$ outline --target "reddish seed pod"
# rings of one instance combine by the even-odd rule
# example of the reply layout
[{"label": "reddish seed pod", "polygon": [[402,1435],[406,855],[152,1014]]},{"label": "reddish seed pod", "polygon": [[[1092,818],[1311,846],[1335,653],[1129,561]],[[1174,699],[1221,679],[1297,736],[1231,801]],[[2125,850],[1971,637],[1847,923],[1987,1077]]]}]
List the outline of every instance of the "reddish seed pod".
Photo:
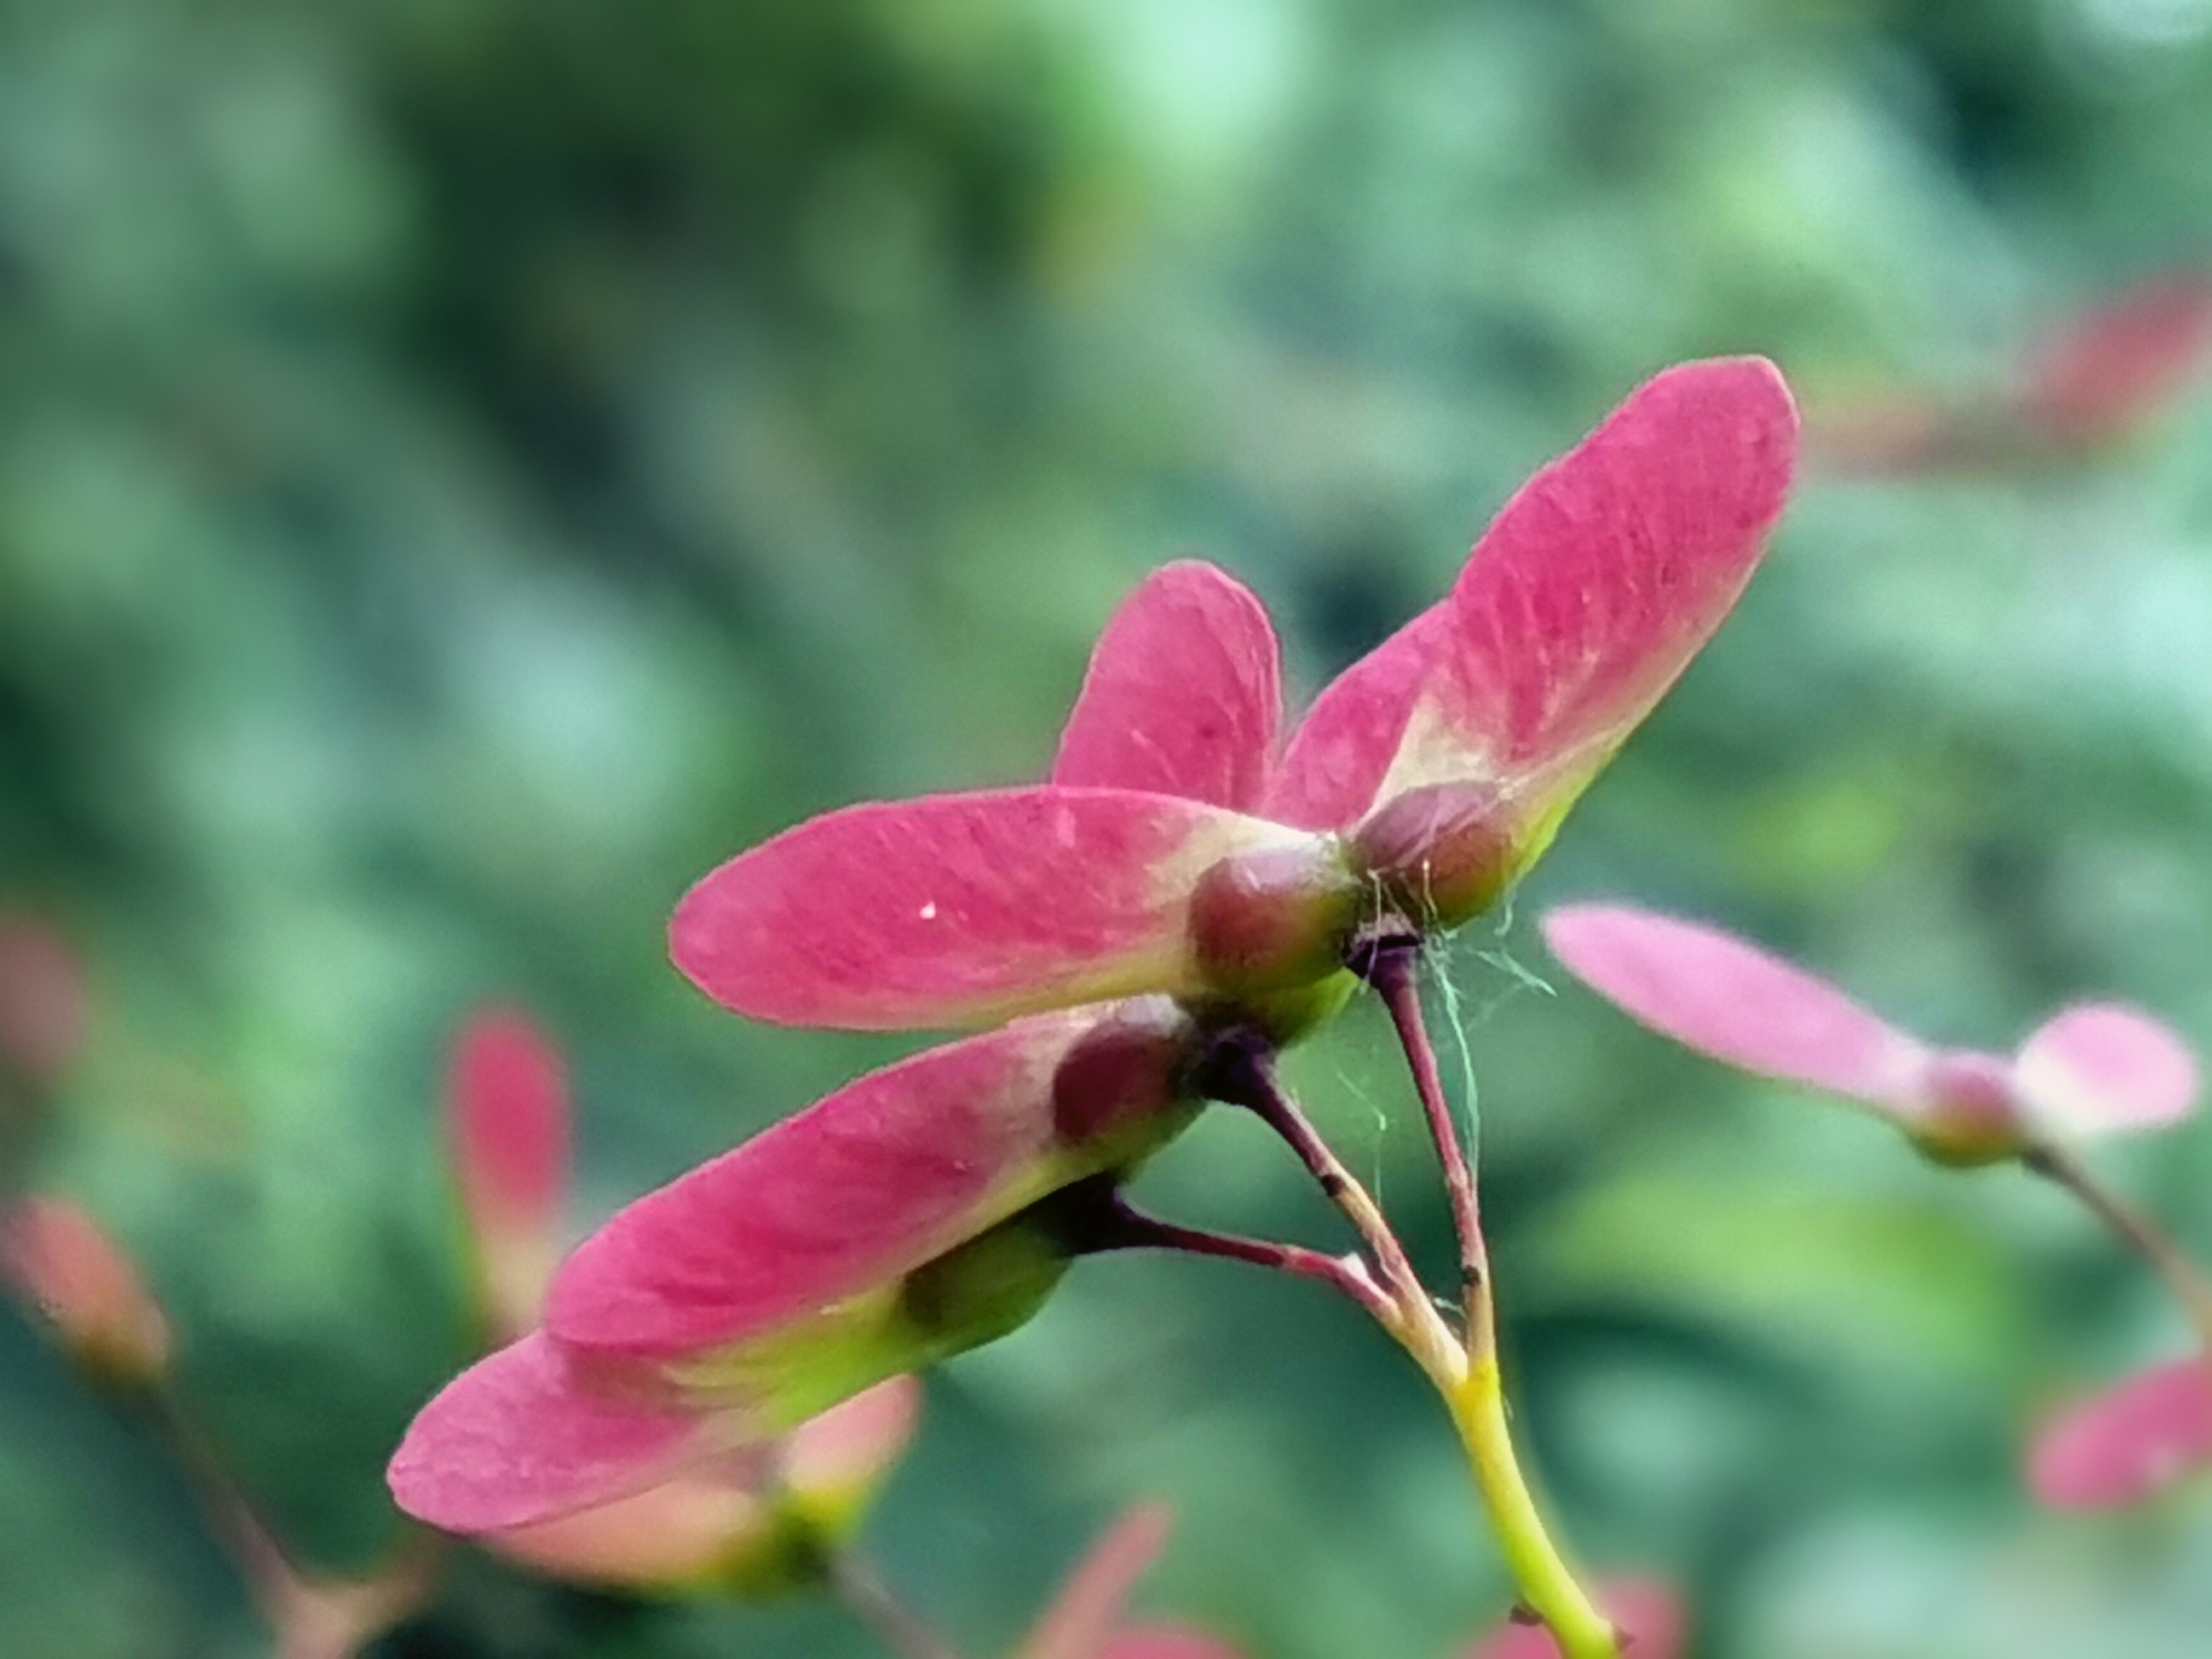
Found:
[{"label": "reddish seed pod", "polygon": [[1167,998],[1132,999],[1073,1045],[1054,1070],[1050,1085],[1051,1117],[1057,1139],[1066,1147],[1088,1149],[1115,1137],[1143,1140],[1181,1109],[1175,1081],[1194,1038],[1188,1018]]},{"label": "reddish seed pod", "polygon": [[1948,1167],[1973,1167],[2016,1158],[2027,1146],[2026,1120],[2014,1085],[2013,1064],[2002,1056],[1964,1049],[1937,1053],[1928,1061],[1920,1083],[1918,1109],[1907,1118],[1907,1127],[1916,1146],[1929,1160]]},{"label": "reddish seed pod", "polygon": [[1199,879],[1189,912],[1192,945],[1201,970],[1215,988],[1230,994],[1287,989],[1322,980],[1341,967],[1345,949],[1358,919],[1363,890],[1337,841],[1318,838],[1309,842],[1232,855],[1214,865]]},{"label": "reddish seed pod", "polygon": [[1448,929],[1474,917],[1495,902],[1516,873],[1518,817],[1488,783],[1459,782],[1431,786],[1398,795],[1367,820],[1353,836],[1356,860],[1382,884],[1384,900],[1422,931]]}]

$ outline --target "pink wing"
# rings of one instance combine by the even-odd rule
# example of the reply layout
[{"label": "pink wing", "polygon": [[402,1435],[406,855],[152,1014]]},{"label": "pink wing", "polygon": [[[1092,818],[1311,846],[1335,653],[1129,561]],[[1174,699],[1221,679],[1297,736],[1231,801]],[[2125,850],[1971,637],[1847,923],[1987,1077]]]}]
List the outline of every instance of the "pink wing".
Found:
[{"label": "pink wing", "polygon": [[749,1484],[709,1473],[684,1473],[634,1495],[548,1520],[483,1534],[478,1541],[496,1553],[561,1581],[629,1590],[678,1591],[711,1585],[737,1559],[770,1543],[778,1521],[773,1510]]},{"label": "pink wing", "polygon": [[565,1065],[558,1050],[529,1017],[515,1010],[488,1010],[471,1017],[457,1043],[449,1075],[448,1098],[455,1166],[471,1219],[502,1224],[553,1225],[566,1199],[571,1119]]},{"label": "pink wing", "polygon": [[921,1395],[917,1378],[902,1376],[880,1384],[799,1425],[775,1446],[706,1462],[635,1495],[546,1521],[492,1534],[480,1540],[498,1553],[561,1579],[623,1588],[674,1590],[709,1585],[729,1572],[732,1564],[771,1548],[778,1531],[789,1524],[783,1506],[793,1498],[807,1507],[811,1525],[836,1528],[896,1462],[916,1427]]},{"label": "pink wing", "polygon": [[890,1378],[801,1423],[783,1439],[781,1478],[793,1493],[820,1501],[865,1490],[881,1479],[902,1455],[919,1427],[924,1391],[919,1376],[906,1375]]},{"label": "pink wing", "polygon": [[2190,273],[2145,283],[2075,319],[2038,346],[2027,364],[2021,398],[2021,411],[2046,437],[2062,443],[2090,447],[2119,438],[2170,404],[2201,371],[2212,340],[2212,277]]},{"label": "pink wing", "polygon": [[455,1377],[416,1417],[389,1467],[388,1480],[394,1499],[404,1512],[441,1529],[473,1534],[527,1525],[636,1493],[672,1477],[707,1444],[700,1419],[654,1403],[642,1378],[623,1374],[605,1362],[579,1358],[538,1333],[497,1352]]},{"label": "pink wing", "polygon": [[1823,981],[1721,931],[1626,907],[1586,905],[1554,909],[1541,924],[1550,948],[1569,970],[1634,1018],[1703,1054],[1754,1073],[1809,1085],[1878,1106],[1902,1109],[1929,1056],[1927,1049]]},{"label": "pink wing", "polygon": [[1164,1505],[1146,1504],[1126,1512],[1069,1573],[1059,1593],[1019,1651],[1019,1659],[1104,1659],[1106,1645],[1137,1583],[1162,1553],[1173,1524],[1173,1515]]},{"label": "pink wing", "polygon": [[556,1254],[568,1179],[570,1112],[565,1065],[558,1050],[529,1018],[515,1010],[479,1012],[465,1027],[453,1058],[447,1093],[451,1156],[471,1239],[477,1249],[483,1298],[498,1325],[511,1336],[532,1325]]},{"label": "pink wing", "polygon": [[1019,1014],[1146,993],[1194,994],[1205,986],[1190,942],[1190,908],[1200,877],[1224,856],[1310,842],[1301,833],[1198,802],[1127,791],[1048,787],[860,805],[810,821],[710,872],[679,903],[670,929],[674,961],[706,994],[738,1012],[775,1022],[862,1030],[990,1024]]},{"label": "pink wing", "polygon": [[136,1382],[149,1381],[166,1369],[170,1352],[169,1322],[131,1255],[76,1202],[57,1196],[33,1194],[0,1214],[0,1282],[33,1304],[83,1365]]},{"label": "pink wing", "polygon": [[82,1048],[89,1020],[88,995],[82,967],[74,950],[59,933],[42,922],[13,914],[0,914],[0,1066],[13,1066],[34,1082],[51,1082],[68,1067]]},{"label": "pink wing", "polygon": [[1326,686],[1293,732],[1268,798],[1267,815],[1286,823],[1316,830],[1343,829],[1356,823],[1375,802],[1416,708],[1431,689],[1452,620],[1448,602],[1421,613]]},{"label": "pink wing", "polygon": [[1528,804],[1532,819],[1561,811],[1703,647],[1741,594],[1787,501],[1798,429],[1789,392],[1772,365],[1755,358],[1688,363],[1662,373],[1638,390],[1581,446],[1542,470],[1513,497],[1475,546],[1446,605],[1420,617],[1332,685],[1290,744],[1272,807],[1288,822],[1340,828],[1361,816],[1380,798],[1437,783],[1480,782]]},{"label": "pink wing", "polygon": [[1580,447],[1542,471],[1511,501],[1474,550],[1455,589],[1448,720],[1496,775],[1587,777],[1645,715],[1733,608],[1785,505],[1793,469],[1798,422],[1782,377],[1763,359],[1732,359],[1688,364],[1662,373],[1640,388]]},{"label": "pink wing", "polygon": [[1281,719],[1279,647],[1265,610],[1248,589],[1208,562],[1185,560],[1162,568],[1135,589],[1112,618],[1095,648],[1080,695],[1063,733],[1051,781],[1062,786],[1115,787],[1182,797],[1242,811],[1256,811],[1264,793]]},{"label": "pink wing", "polygon": [[2151,1498],[2184,1476],[2212,1464],[2212,1371],[2202,1356],[2149,1370],[2059,1414],[2035,1437],[2028,1462],[2028,1485],[2038,1499],[2056,1509],[2090,1509],[2124,1506]]},{"label": "pink wing", "polygon": [[631,1355],[677,1357],[745,1341],[820,1313],[865,1291],[895,1289],[903,1276],[1073,1178],[1148,1131],[1168,1133],[1181,1035],[1172,1020],[1142,1009],[1043,1017],[921,1054],[863,1078],[623,1210],[574,1251],[556,1275],[547,1304],[546,1325],[565,1342]]},{"label": "pink wing", "polygon": [[2141,1012],[2114,1005],[2085,1005],[2064,1011],[2033,1032],[2021,1049],[2014,1068],[2016,1085],[2039,1124],[2076,1136],[2150,1128],[2176,1122],[2189,1115],[2197,1097],[2199,1072],[2191,1049],[2170,1028]]}]

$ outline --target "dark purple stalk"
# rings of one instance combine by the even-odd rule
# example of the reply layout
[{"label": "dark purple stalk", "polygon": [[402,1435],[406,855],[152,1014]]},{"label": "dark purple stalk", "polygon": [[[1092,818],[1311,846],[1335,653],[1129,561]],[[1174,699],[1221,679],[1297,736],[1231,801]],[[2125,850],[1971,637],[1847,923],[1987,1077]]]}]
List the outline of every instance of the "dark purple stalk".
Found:
[{"label": "dark purple stalk", "polygon": [[1396,1329],[1396,1310],[1425,1302],[1425,1294],[1407,1255],[1375,1200],[1324,1139],[1275,1075],[1273,1048],[1261,1042],[1231,1036],[1223,1038],[1200,1070],[1200,1084],[1212,1098],[1251,1110],[1291,1146],[1328,1199],[1354,1227],[1368,1255],[1393,1329]]},{"label": "dark purple stalk", "polygon": [[1111,1222],[1093,1249],[1159,1249],[1242,1262],[1316,1281],[1339,1291],[1386,1325],[1396,1318],[1395,1306],[1358,1258],[1340,1258],[1303,1246],[1183,1226],[1134,1210],[1117,1199]]},{"label": "dark purple stalk", "polygon": [[1416,973],[1419,946],[1413,942],[1389,941],[1364,952],[1356,966],[1383,1002],[1406,1054],[1426,1121],[1441,1163],[1456,1237],[1462,1295],[1468,1329],[1480,1347],[1487,1347],[1486,1322],[1479,1316],[1479,1307],[1488,1305],[1482,1293],[1487,1277],[1487,1256],[1473,1170],[1463,1147],[1444,1091],[1432,1042],[1425,1029]]}]

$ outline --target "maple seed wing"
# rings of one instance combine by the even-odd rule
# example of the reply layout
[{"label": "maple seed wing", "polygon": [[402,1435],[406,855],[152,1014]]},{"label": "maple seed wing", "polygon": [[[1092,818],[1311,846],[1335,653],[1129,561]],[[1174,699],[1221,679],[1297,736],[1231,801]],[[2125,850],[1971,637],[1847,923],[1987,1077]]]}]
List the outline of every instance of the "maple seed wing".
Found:
[{"label": "maple seed wing", "polygon": [[1202,562],[1183,560],[1156,571],[1125,600],[1097,641],[1080,694],[1062,735],[1052,781],[1066,786],[1126,788],[1187,798],[1240,811],[1256,811],[1264,794],[1281,719],[1279,647],[1266,611],[1250,592],[1219,569]]},{"label": "maple seed wing", "polygon": [[870,1291],[894,1293],[906,1276],[1107,1160],[1158,1121],[1164,1136],[1170,1108],[1173,1033],[1136,1030],[1118,1047],[1113,1040],[1129,1028],[1092,1013],[1040,1018],[923,1053],[866,1076],[626,1207],[574,1252],[556,1275],[545,1313],[549,1328],[565,1342],[629,1355],[674,1358],[771,1337]]},{"label": "maple seed wing", "polygon": [[939,1029],[989,1024],[1017,1015],[1149,993],[1192,994],[1205,988],[1188,938],[1190,903],[1200,876],[1225,856],[1307,840],[1297,832],[1202,803],[1133,791],[1049,786],[860,805],[809,821],[711,872],[679,903],[670,928],[675,963],[709,996],[738,1012],[776,1023],[858,1030]]},{"label": "maple seed wing", "polygon": [[1018,1653],[1018,1659],[1099,1659],[1138,1582],[1162,1553],[1173,1524],[1173,1515],[1164,1504],[1141,1505],[1125,1513],[1091,1547],[1072,1571]]},{"label": "maple seed wing", "polygon": [[2202,372],[2212,339],[2212,278],[2191,272],[2149,281],[2077,317],[2041,341],[2027,357],[2018,397],[2021,410],[2044,437],[2064,446],[2093,447],[2123,436],[2165,410]]},{"label": "maple seed wing", "polygon": [[81,1205],[60,1196],[33,1194],[0,1213],[0,1287],[14,1290],[36,1307],[79,1364],[115,1381],[140,1385],[156,1380],[167,1366],[172,1342],[168,1320],[132,1258]]},{"label": "maple seed wing", "polygon": [[2017,1086],[2041,1124],[2063,1133],[2081,1135],[2152,1128],[2178,1121],[2190,1114],[2198,1091],[2198,1069],[2194,1055],[2179,1036],[2160,1022],[2136,1010],[2113,1005],[2085,1005],[2063,1012],[2033,1032],[2021,1050],[2014,1067]]},{"label": "maple seed wing", "polygon": [[541,1574],[567,1582],[622,1590],[666,1593],[717,1588],[737,1561],[746,1561],[772,1548],[781,1518],[766,1495],[715,1469],[683,1474],[632,1496],[530,1524],[477,1535],[482,1547]]},{"label": "maple seed wing", "polygon": [[886,1380],[803,1422],[783,1442],[781,1477],[787,1488],[818,1509],[842,1509],[856,1503],[888,1474],[907,1449],[919,1426],[924,1389],[918,1376],[902,1375]]},{"label": "maple seed wing", "polygon": [[530,1018],[518,1012],[499,1010],[480,1012],[467,1022],[457,1043],[448,1079],[447,1100],[454,1161],[471,1218],[474,1222],[549,1224],[556,1221],[567,1186],[570,1112],[565,1065],[558,1050]]},{"label": "maple seed wing", "polygon": [[565,1065],[558,1050],[528,1017],[512,1010],[480,1012],[465,1024],[455,1049],[447,1079],[447,1104],[450,1153],[474,1256],[480,1303],[502,1334],[514,1336],[532,1324],[556,1255],[568,1180],[571,1113]]},{"label": "maple seed wing", "polygon": [[1903,1110],[1928,1060],[1927,1048],[1844,995],[1836,987],[1722,931],[1626,907],[1589,905],[1558,908],[1544,918],[1543,933],[1553,953],[1577,977],[1640,1023],[1710,1058],[1759,1074],[1808,1085],[1892,1110]]},{"label": "maple seed wing", "polygon": [[1784,506],[1795,463],[1798,421],[1787,388],[1771,363],[1747,357],[1688,363],[1662,373],[1637,390],[1580,446],[1544,468],[1516,493],[1476,544],[1448,600],[1392,637],[1326,690],[1291,743],[1272,803],[1278,816],[1306,827],[1346,827],[1387,798],[1437,783],[1482,783],[1517,804],[1534,845],[1707,641],[1741,592]]},{"label": "maple seed wing", "polygon": [[1415,709],[1429,688],[1451,620],[1448,605],[1424,611],[1337,677],[1322,690],[1293,732],[1269,794],[1267,816],[1301,828],[1317,830],[1346,828],[1357,823],[1374,804]]},{"label": "maple seed wing", "polygon": [[829,1542],[857,1522],[872,1492],[908,1443],[918,1421],[921,1387],[918,1378],[902,1375],[854,1396],[746,1457],[711,1458],[639,1493],[548,1521],[491,1533],[479,1540],[496,1553],[557,1578],[623,1589],[664,1590],[781,1585],[778,1540],[794,1522],[789,1509],[802,1508],[809,1538]]},{"label": "maple seed wing", "polygon": [[2059,1509],[2094,1509],[2127,1505],[2151,1498],[2184,1476],[2212,1464],[2212,1376],[2201,1356],[2153,1368],[2060,1413],[2038,1434],[2031,1449],[2027,1471],[2029,1488],[2045,1504]]},{"label": "maple seed wing", "polygon": [[418,1414],[391,1463],[387,1479],[396,1503],[410,1516],[443,1530],[471,1534],[534,1523],[641,1492],[675,1474],[700,1447],[699,1422],[690,1415],[644,1403],[599,1378],[543,1334],[534,1334],[479,1361],[455,1378]]},{"label": "maple seed wing", "polygon": [[1474,549],[1454,589],[1449,653],[1439,671],[1438,719],[1454,738],[1498,780],[1540,779],[1545,792],[1580,790],[1705,644],[1741,593],[1785,505],[1794,465],[1798,421],[1787,388],[1772,365],[1757,358],[1686,363],[1648,380],[1577,448],[1539,472],[1506,506]]}]

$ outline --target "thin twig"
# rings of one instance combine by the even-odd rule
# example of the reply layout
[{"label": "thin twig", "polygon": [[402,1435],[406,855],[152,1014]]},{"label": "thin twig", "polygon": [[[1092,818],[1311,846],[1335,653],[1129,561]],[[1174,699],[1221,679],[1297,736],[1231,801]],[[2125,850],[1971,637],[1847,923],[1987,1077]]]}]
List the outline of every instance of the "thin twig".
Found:
[{"label": "thin twig", "polygon": [[1426,1030],[1417,979],[1418,945],[1391,943],[1367,952],[1358,968],[1384,1004],[1400,1038],[1443,1170],[1456,1238],[1463,1312],[1474,1353],[1478,1358],[1495,1351],[1494,1321],[1486,1291],[1488,1262],[1473,1169],[1462,1144],[1445,1093],[1433,1045]]},{"label": "thin twig", "polygon": [[346,1659],[419,1609],[428,1600],[445,1560],[446,1540],[426,1531],[412,1530],[380,1573],[358,1580],[322,1578],[302,1569],[230,1474],[221,1456],[169,1387],[157,1384],[143,1395],[144,1408],[155,1432],[199,1497],[216,1534],[240,1569],[256,1605],[276,1637],[280,1659]]},{"label": "thin twig", "polygon": [[2160,1276],[2197,1333],[2208,1353],[2212,1353],[2212,1278],[2154,1220],[2118,1196],[2071,1152],[2048,1143],[2033,1149],[2021,1158],[2024,1166],[2067,1191],[2100,1218],[2121,1242],[2147,1261]]},{"label": "thin twig", "polygon": [[1109,1229],[1093,1249],[1153,1248],[1235,1261],[1314,1280],[1344,1293],[1389,1328],[1400,1318],[1396,1304],[1374,1279],[1359,1257],[1339,1258],[1304,1246],[1185,1226],[1137,1211],[1117,1198]]},{"label": "thin twig", "polygon": [[146,1412],[156,1433],[198,1496],[216,1534],[238,1566],[264,1617],[274,1626],[282,1623],[304,1577],[294,1561],[233,1478],[218,1454],[168,1387],[158,1384],[145,1395]]},{"label": "thin twig", "polygon": [[861,1622],[866,1625],[891,1652],[903,1659],[959,1659],[958,1650],[896,1595],[871,1561],[851,1547],[832,1548],[828,1556],[829,1583],[842,1603]]},{"label": "thin twig", "polygon": [[[1232,1036],[1223,1039],[1200,1070],[1199,1081],[1212,1098],[1251,1109],[1286,1141],[1359,1234],[1388,1305],[1376,1316],[1429,1377],[1450,1412],[1480,1497],[1522,1598],[1547,1626],[1567,1659],[1619,1659],[1620,1638],[1590,1600],[1549,1534],[1519,1465],[1511,1438],[1492,1330],[1494,1316],[1479,1228],[1471,1229],[1477,1270],[1469,1281],[1472,1335],[1454,1331],[1428,1297],[1382,1212],[1278,1081],[1271,1046]],[[1469,1188],[1464,1215],[1473,1220],[1472,1178],[1453,1135],[1446,1166],[1466,1174]]]},{"label": "thin twig", "polygon": [[1275,1075],[1272,1049],[1262,1044],[1228,1039],[1217,1049],[1204,1073],[1204,1085],[1214,1098],[1251,1110],[1291,1146],[1329,1200],[1351,1223],[1372,1262],[1376,1280],[1398,1309],[1426,1304],[1426,1294],[1407,1255],[1375,1200],[1323,1139]]}]

